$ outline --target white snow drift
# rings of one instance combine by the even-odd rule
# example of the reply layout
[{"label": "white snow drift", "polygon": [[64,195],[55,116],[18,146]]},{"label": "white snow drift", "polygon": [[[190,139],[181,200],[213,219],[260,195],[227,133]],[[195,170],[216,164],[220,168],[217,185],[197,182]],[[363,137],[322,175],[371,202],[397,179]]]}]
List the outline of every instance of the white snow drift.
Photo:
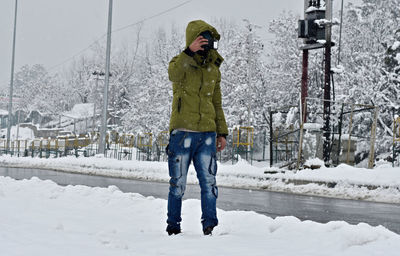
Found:
[{"label": "white snow drift", "polygon": [[301,221],[293,217],[282,217],[274,219],[251,212],[225,211],[219,210],[220,225],[215,229],[212,236],[203,236],[200,223],[200,202],[196,200],[186,200],[183,204],[183,234],[170,237],[165,233],[166,201],[131,193],[124,193],[114,186],[106,188],[92,188],[84,186],[73,186],[61,187],[50,181],[43,181],[36,178],[29,180],[17,181],[7,177],[0,177],[0,235],[1,255],[13,256],[20,255],[54,255],[61,256],[111,255],[115,256],[124,255],[227,255],[231,256],[256,255],[319,255],[349,255],[353,256],[376,255],[395,256],[400,250],[400,236],[380,226],[372,227],[366,224],[350,225],[344,222],[331,222],[327,224],[320,224],[309,221]]}]

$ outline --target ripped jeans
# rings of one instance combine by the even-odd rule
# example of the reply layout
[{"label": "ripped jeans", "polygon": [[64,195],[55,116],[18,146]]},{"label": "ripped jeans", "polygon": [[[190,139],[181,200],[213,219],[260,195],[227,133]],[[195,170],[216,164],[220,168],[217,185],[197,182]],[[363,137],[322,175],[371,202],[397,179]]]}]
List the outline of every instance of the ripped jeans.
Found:
[{"label": "ripped jeans", "polygon": [[175,130],[170,135],[169,145],[167,149],[170,180],[170,185],[168,199],[168,217],[167,222],[169,226],[180,229],[182,201],[186,186],[187,175],[189,166],[192,159],[197,175],[201,190],[201,204],[202,214],[201,221],[204,229],[210,226],[217,226],[218,222],[216,211],[216,200],[218,196],[218,190],[215,177],[217,171],[216,154],[216,132],[190,132]]}]

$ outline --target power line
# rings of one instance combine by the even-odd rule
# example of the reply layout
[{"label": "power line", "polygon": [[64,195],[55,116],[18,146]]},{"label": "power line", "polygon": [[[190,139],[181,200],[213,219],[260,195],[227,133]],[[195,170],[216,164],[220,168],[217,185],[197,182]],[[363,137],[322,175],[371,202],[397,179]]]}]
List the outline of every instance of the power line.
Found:
[{"label": "power line", "polygon": [[70,57],[66,59],[60,63],[53,66],[47,69],[49,71],[54,69],[60,66],[61,66],[66,63],[78,56],[89,49],[98,42],[105,37],[106,34],[96,40],[88,46]]},{"label": "power line", "polygon": [[[116,33],[129,28],[137,25],[144,22],[155,18],[172,11],[185,5],[193,1],[194,0],[189,0],[170,8],[151,16],[143,19],[134,23],[121,27],[112,31],[112,33]],[[74,54],[60,63],[53,66],[47,69],[49,71],[61,66],[78,56],[79,56],[105,37],[107,34],[105,33],[100,37],[96,40],[91,43],[90,45]]]},{"label": "power line", "polygon": [[193,1],[194,0],[189,0],[170,8],[152,16],[145,18],[139,21],[122,27],[112,31],[113,33],[121,31],[128,28],[132,26],[134,26],[149,20],[157,17],[174,10]]}]

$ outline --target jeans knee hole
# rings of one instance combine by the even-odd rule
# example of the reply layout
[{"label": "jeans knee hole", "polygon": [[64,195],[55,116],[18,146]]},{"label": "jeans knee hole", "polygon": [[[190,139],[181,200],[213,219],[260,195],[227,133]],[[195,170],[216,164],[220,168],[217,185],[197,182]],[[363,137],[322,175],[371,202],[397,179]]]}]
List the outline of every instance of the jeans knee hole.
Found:
[{"label": "jeans knee hole", "polygon": [[210,161],[209,169],[209,173],[214,176],[216,175],[217,171],[216,155],[217,154],[213,154]]},{"label": "jeans knee hole", "polygon": [[212,189],[212,191],[215,197],[218,198],[218,188],[215,186],[213,186]]}]

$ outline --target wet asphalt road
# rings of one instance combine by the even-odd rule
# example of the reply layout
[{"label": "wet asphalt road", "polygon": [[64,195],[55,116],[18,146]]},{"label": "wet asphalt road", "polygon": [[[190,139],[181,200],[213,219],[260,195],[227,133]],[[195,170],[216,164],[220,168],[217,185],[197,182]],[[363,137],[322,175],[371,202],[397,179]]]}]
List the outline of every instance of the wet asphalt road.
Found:
[{"label": "wet asphalt road", "polygon": [[[357,224],[361,222],[367,223],[373,226],[382,225],[395,232],[400,234],[400,205],[352,200],[348,200],[291,194],[278,192],[273,192],[261,190],[250,190],[219,187],[218,208],[226,210],[239,210],[254,211],[271,217],[282,216],[294,216],[302,220],[310,220],[322,223],[339,220],[343,220],[352,224]],[[78,174],[74,174],[54,171],[35,169],[10,168],[0,167],[0,176],[7,176],[17,179],[28,179],[32,177],[37,177],[41,179],[48,179],[53,181],[60,185],[83,185],[101,187],[107,187],[111,185],[117,186],[121,191],[139,193],[145,196],[151,196],[166,199],[168,192],[168,184],[164,183],[115,178]],[[186,200],[188,198],[200,199],[200,191],[198,185],[188,185],[185,195]]]}]

